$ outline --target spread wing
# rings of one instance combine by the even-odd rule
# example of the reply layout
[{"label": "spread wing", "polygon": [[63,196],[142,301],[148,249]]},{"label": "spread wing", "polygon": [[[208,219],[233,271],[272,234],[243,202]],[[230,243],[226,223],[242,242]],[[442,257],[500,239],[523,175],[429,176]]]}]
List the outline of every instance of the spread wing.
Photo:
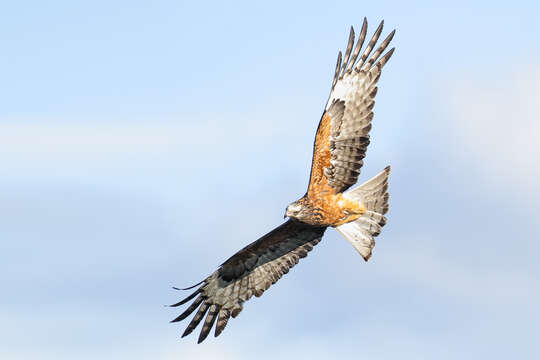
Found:
[{"label": "spread wing", "polygon": [[383,67],[393,54],[394,47],[380,58],[394,36],[395,30],[390,33],[374,52],[372,52],[382,31],[384,22],[381,22],[364,51],[360,54],[365,38],[367,30],[367,21],[365,17],[360,35],[353,52],[355,34],[352,26],[347,47],[343,61],[340,51],[338,58],[330,95],[318,128],[314,146],[314,152],[309,186],[308,191],[308,196],[315,196],[322,191],[328,191],[336,193],[343,192],[357,181],[369,141],[369,133],[373,116],[374,99],[377,92],[377,84]]},{"label": "spread wing", "polygon": [[216,337],[223,331],[230,317],[236,317],[242,309],[242,304],[254,295],[258,297],[285,274],[320,241],[326,229],[325,227],[313,227],[293,220],[289,220],[261,238],[242,249],[222,264],[220,268],[200,283],[191,288],[202,284],[198,289],[186,298],[171,306],[175,307],[182,305],[195,298],[191,304],[182,314],[171,322],[177,322],[183,320],[198,309],[182,336],[183,337],[191,333],[206,315],[198,341],[200,343],[205,339],[217,318],[217,324],[215,330]]}]

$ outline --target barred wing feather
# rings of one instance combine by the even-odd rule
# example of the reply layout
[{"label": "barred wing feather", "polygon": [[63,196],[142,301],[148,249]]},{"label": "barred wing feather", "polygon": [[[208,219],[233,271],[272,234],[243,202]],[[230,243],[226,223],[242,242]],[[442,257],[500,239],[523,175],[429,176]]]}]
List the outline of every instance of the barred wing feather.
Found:
[{"label": "barred wing feather", "polygon": [[[388,46],[394,35],[395,30],[391,32],[381,44],[373,51],[382,31],[384,22],[381,22],[365,49],[360,56],[367,31],[367,21],[365,17],[359,38],[353,51],[355,33],[352,27],[350,33],[348,44],[343,60],[340,52],[338,56],[335,73],[328,101],[325,108],[325,115],[328,114],[331,120],[328,146],[331,157],[330,164],[323,169],[329,185],[333,188],[336,193],[343,192],[357,181],[370,140],[369,135],[373,113],[374,101],[377,91],[377,83],[380,77],[382,69],[393,54],[394,47],[381,56]],[[322,150],[317,148],[324,145],[316,143],[314,153]]]},{"label": "barred wing feather", "polygon": [[215,336],[219,335],[225,327],[230,317],[236,317],[242,309],[242,305],[254,295],[258,297],[285,274],[320,241],[326,229],[325,227],[315,227],[289,220],[261,238],[242,249],[222,264],[220,268],[196,286],[202,285],[184,300],[170,306],[176,307],[195,299],[185,311],[171,322],[182,321],[197,310],[182,336],[188,335],[196,328],[206,315],[198,341],[200,343],[207,337],[216,320]]}]

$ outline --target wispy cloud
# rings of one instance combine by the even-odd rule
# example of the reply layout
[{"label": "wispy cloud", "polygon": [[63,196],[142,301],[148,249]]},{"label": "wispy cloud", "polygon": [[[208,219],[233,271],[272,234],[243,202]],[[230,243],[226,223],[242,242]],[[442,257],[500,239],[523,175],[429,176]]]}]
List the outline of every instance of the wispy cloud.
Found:
[{"label": "wispy cloud", "polygon": [[540,184],[537,179],[540,175],[540,168],[538,164],[540,157],[540,142],[538,138],[540,131],[539,115],[540,111],[540,65],[529,64],[518,66],[511,70],[504,71],[488,67],[482,70],[476,68],[465,71],[458,77],[448,82],[448,91],[441,102],[449,105],[449,120],[447,124],[460,142],[455,146],[460,156],[464,156],[475,162],[476,166],[481,169],[487,181],[501,183],[512,192],[521,186],[538,193]]},{"label": "wispy cloud", "polygon": [[[540,297],[540,281],[524,267],[514,266],[509,269],[497,263],[491,264],[480,256],[484,255],[477,250],[472,250],[479,256],[475,261],[460,257],[461,252],[469,251],[466,242],[456,241],[451,234],[445,235],[438,234],[434,229],[425,229],[424,233],[413,236],[407,236],[407,240],[403,245],[395,244],[379,259],[377,264],[380,271],[394,281],[421,289],[439,294],[454,302],[476,306],[496,308],[503,306],[521,307],[525,306],[532,307]],[[453,253],[448,253],[441,247],[441,243],[454,243],[455,247]],[[489,239],[477,238],[468,240],[489,246]],[[463,228],[464,235],[468,232]],[[433,240],[439,237],[439,241]]]}]

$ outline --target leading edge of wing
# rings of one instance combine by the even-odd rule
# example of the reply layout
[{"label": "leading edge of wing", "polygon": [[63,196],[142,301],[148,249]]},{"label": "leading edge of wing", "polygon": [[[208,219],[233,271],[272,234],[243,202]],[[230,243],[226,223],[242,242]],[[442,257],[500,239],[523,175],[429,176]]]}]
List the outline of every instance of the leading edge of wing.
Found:
[{"label": "leading edge of wing", "polygon": [[319,242],[324,234],[326,227],[315,227],[292,220],[289,220],[259,239],[243,248],[227,260],[212,274],[203,281],[200,287],[184,299],[170,306],[176,307],[195,299],[185,311],[171,322],[179,322],[198,310],[181,337],[187,336],[195,329],[206,315],[198,341],[200,343],[205,340],[217,319],[214,337],[219,336],[225,327],[230,317],[235,317],[242,311],[242,304],[254,295],[258,297],[285,274]]}]

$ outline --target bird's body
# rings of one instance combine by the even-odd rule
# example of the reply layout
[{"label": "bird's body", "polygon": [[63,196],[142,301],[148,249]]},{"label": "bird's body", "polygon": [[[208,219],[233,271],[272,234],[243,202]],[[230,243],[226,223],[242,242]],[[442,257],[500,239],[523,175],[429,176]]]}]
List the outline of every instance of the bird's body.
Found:
[{"label": "bird's body", "polygon": [[[338,226],[349,221],[355,220],[366,211],[365,207],[359,202],[345,198],[342,193],[336,193],[335,189],[329,185],[328,179],[322,170],[331,166],[331,155],[329,142],[331,125],[331,116],[325,112],[322,118],[317,133],[314,148],[314,155],[311,172],[311,177],[308,190],[305,196],[294,203],[308,210],[307,216],[303,216],[297,219],[311,225],[320,226]],[[294,213],[290,212],[288,216],[295,217]]]},{"label": "bird's body", "polygon": [[295,202],[305,208],[308,215],[300,218],[299,220],[307,224],[317,226],[336,227],[357,219],[367,211],[364,205],[360,202],[348,199],[341,194],[330,194],[321,192],[321,197],[317,198],[304,197]]},{"label": "bird's body", "polygon": [[191,295],[173,306],[180,306],[193,299],[192,304],[172,322],[181,321],[197,310],[183,336],[192,332],[206,315],[198,342],[203,341],[216,321],[215,337],[222,332],[231,316],[236,317],[242,309],[243,303],[254,295],[259,296],[286,273],[318,243],[328,227],[335,227],[367,261],[375,244],[374,237],[378,235],[386,222],[385,214],[388,209],[388,178],[390,167],[386,168],[372,179],[353,189],[349,189],[358,179],[369,141],[369,135],[378,80],[382,69],[393,53],[394,48],[380,57],[393,37],[394,31],[372,52],[382,30],[383,22],[378,28],[362,54],[360,54],[367,31],[367,22],[365,18],[359,38],[354,50],[354,32],[352,28],[343,63],[340,52],[329,98],[316,132],[309,185],[305,196],[287,206],[286,215],[291,219],[241,250],[225,261],[212,275],[193,287],[200,285]]}]

